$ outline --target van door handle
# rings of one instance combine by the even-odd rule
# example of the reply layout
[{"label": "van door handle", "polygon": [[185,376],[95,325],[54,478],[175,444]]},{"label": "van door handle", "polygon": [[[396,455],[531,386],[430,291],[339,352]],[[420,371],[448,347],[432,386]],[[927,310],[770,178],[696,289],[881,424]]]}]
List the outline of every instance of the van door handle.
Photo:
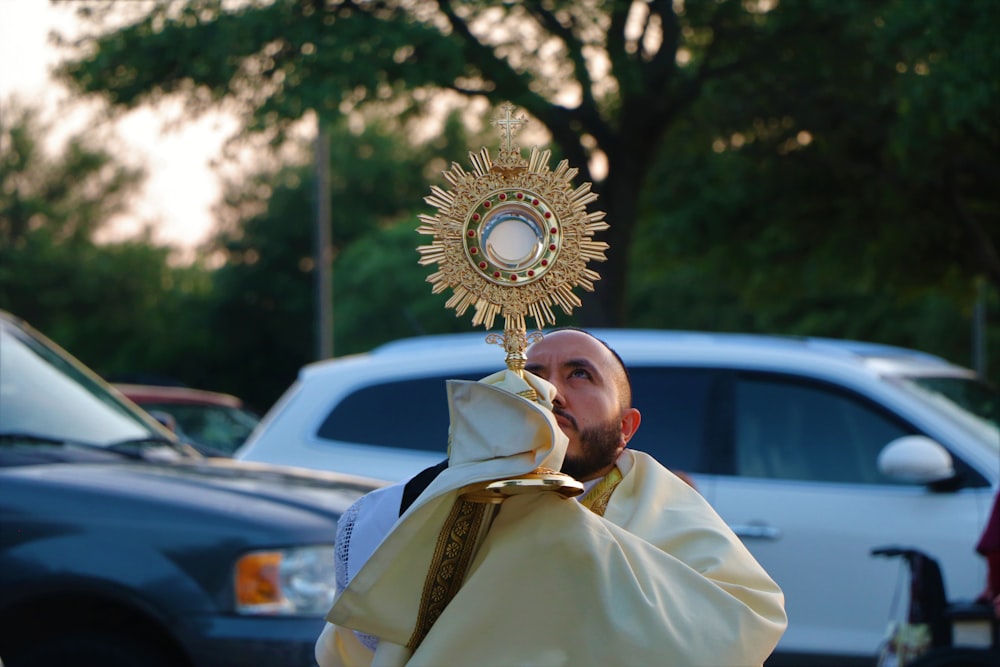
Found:
[{"label": "van door handle", "polygon": [[759,539],[776,540],[781,538],[781,533],[780,529],[762,522],[748,522],[750,523],[732,525],[731,528],[737,536],[743,539]]}]

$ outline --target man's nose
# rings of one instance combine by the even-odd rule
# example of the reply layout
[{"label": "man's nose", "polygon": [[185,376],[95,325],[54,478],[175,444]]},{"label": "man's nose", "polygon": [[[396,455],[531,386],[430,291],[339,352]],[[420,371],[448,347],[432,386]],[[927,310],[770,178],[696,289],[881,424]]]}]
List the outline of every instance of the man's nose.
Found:
[{"label": "man's nose", "polygon": [[552,384],[555,389],[555,393],[552,400],[554,406],[561,407],[565,407],[565,403],[564,401],[563,394],[558,384],[554,383]]}]

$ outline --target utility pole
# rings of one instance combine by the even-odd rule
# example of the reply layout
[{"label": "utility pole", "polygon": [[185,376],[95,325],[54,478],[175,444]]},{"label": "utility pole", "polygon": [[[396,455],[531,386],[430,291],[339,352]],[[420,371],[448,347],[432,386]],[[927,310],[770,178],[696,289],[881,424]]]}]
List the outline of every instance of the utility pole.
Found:
[{"label": "utility pole", "polygon": [[315,152],[316,208],[315,232],[316,319],[317,324],[316,353],[317,360],[327,359],[333,357],[333,307],[332,246],[331,209],[329,178],[329,134],[323,124],[321,117],[317,113],[317,128]]}]

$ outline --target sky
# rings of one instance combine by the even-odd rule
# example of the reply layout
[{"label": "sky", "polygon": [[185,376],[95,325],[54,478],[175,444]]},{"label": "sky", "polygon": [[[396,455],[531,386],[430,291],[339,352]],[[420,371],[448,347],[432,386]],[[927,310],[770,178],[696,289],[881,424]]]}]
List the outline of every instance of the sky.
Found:
[{"label": "sky", "polygon": [[[129,163],[143,165],[149,173],[146,184],[134,206],[132,215],[114,221],[105,234],[106,239],[118,239],[138,233],[145,221],[152,224],[154,241],[188,251],[207,237],[212,228],[211,207],[219,196],[219,181],[210,164],[221,155],[223,142],[236,127],[233,119],[217,116],[186,123],[176,129],[164,129],[164,115],[151,110],[139,110],[131,113],[115,124],[113,131],[123,142]],[[0,103],[4,103],[15,93],[22,102],[42,107],[42,118],[52,123],[57,118],[55,143],[94,122],[93,116],[83,111],[67,114],[57,105],[70,98],[69,93],[51,80],[47,73],[60,57],[58,50],[47,41],[49,30],[71,31],[77,23],[71,4],[53,6],[46,0],[0,0]]]}]

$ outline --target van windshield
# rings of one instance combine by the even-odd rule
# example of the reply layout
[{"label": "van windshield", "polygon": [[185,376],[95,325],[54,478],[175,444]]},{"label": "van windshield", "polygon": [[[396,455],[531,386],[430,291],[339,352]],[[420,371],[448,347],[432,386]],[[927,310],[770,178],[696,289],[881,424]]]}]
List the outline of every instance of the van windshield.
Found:
[{"label": "van windshield", "polygon": [[996,448],[1000,450],[1000,395],[991,385],[972,377],[942,376],[911,376],[895,378],[901,387],[924,400],[930,402],[967,428],[979,434]]}]

